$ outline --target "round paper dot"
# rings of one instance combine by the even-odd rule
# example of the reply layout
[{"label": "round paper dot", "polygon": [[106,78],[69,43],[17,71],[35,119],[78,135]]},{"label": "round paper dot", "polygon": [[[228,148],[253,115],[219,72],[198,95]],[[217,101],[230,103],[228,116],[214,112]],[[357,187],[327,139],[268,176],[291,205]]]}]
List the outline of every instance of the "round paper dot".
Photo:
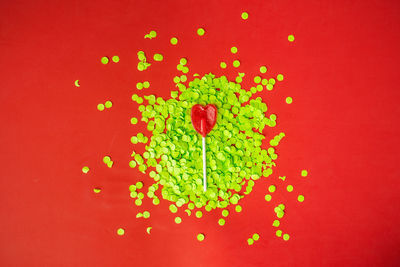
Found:
[{"label": "round paper dot", "polygon": [[288,37],[288,41],[291,42],[293,42],[295,38],[294,39],[294,35],[289,35]]},{"label": "round paper dot", "polygon": [[268,189],[270,193],[271,192],[272,193],[276,191],[276,186],[274,185],[270,185]]},{"label": "round paper dot", "polygon": [[298,197],[298,201],[301,202],[305,201],[304,200],[304,196],[303,195],[299,195]]},{"label": "round paper dot", "polygon": [[181,217],[175,217],[175,222],[176,224],[180,224],[182,221]]},{"label": "round paper dot", "polygon": [[195,215],[197,218],[201,218],[203,215],[204,214],[200,211],[196,211]]},{"label": "round paper dot", "polygon": [[139,82],[136,84],[136,88],[139,90],[142,90],[143,88],[143,83]]},{"label": "round paper dot", "polygon": [[135,168],[137,165],[137,163],[133,160],[132,159],[129,163],[129,165],[131,168]]},{"label": "round paper dot", "polygon": [[265,200],[268,201],[269,201],[273,198],[272,197],[270,194],[266,194],[265,196]]},{"label": "round paper dot", "polygon": [[118,63],[120,59],[119,56],[114,56],[113,55],[112,60],[114,63]]},{"label": "round paper dot", "polygon": [[203,36],[205,34],[205,30],[202,28],[198,28],[197,31],[197,33],[199,36]]},{"label": "round paper dot", "polygon": [[258,235],[260,234],[254,233],[252,237],[255,241],[258,241],[260,236]]},{"label": "round paper dot", "polygon": [[134,117],[132,117],[131,120],[131,124],[137,124],[138,123],[138,119]]},{"label": "round paper dot", "polygon": [[173,204],[172,203],[169,207],[169,209],[172,213],[176,213],[177,211],[177,207]]},{"label": "round paper dot", "polygon": [[159,54],[154,54],[153,59],[156,61],[162,61],[163,59],[163,55]]},{"label": "round paper dot", "polygon": [[218,224],[221,226],[223,226],[225,223],[225,219],[221,218],[218,220]]},{"label": "round paper dot", "polygon": [[229,211],[227,210],[223,210],[222,212],[222,216],[225,217],[227,217],[229,215]]},{"label": "round paper dot", "polygon": [[101,59],[101,63],[104,64],[108,64],[109,62],[109,61],[108,57],[102,57]]},{"label": "round paper dot", "polygon": [[138,199],[135,200],[135,205],[137,206],[141,206],[142,204],[142,200],[138,198]]},{"label": "round paper dot", "polygon": [[301,176],[306,177],[308,175],[308,171],[306,170],[302,170],[301,172]]},{"label": "round paper dot", "polygon": [[250,237],[247,241],[248,245],[253,245],[254,244],[254,240],[251,238]]},{"label": "round paper dot", "polygon": [[112,106],[112,102],[110,101],[106,101],[105,104],[105,108],[111,108]]},{"label": "round paper dot", "polygon": [[287,97],[286,99],[286,103],[289,104],[291,104],[293,101],[292,97]]},{"label": "round paper dot", "polygon": [[237,212],[241,212],[242,211],[242,207],[239,205],[238,204],[235,208],[236,213]]},{"label": "round paper dot", "polygon": [[107,164],[107,163],[111,161],[111,158],[108,156],[104,156],[103,159],[103,163]]},{"label": "round paper dot", "polygon": [[221,62],[220,65],[221,68],[224,69],[228,66],[227,65],[225,62]]},{"label": "round paper dot", "polygon": [[284,77],[282,74],[278,74],[277,77],[278,82],[279,81],[283,81]]},{"label": "round paper dot", "polygon": [[117,234],[121,236],[124,235],[125,231],[123,228],[119,228],[118,230],[117,228]]},{"label": "round paper dot", "polygon": [[172,45],[176,45],[178,43],[178,39],[176,37],[172,37],[170,40],[170,42]]},{"label": "round paper dot", "polygon": [[99,111],[103,111],[105,108],[104,104],[99,104],[98,103],[97,108]]},{"label": "round paper dot", "polygon": [[279,237],[283,236],[282,235],[282,231],[281,230],[277,230],[276,232],[276,236]]},{"label": "round paper dot", "polygon": [[237,47],[233,46],[235,47],[231,47],[231,53],[236,54],[238,51]]},{"label": "round paper dot", "polygon": [[267,72],[267,68],[265,66],[261,66],[260,69],[260,73],[266,73]]},{"label": "round paper dot", "polygon": [[197,240],[201,242],[202,241],[205,239],[205,235],[201,233],[200,232],[197,236]]},{"label": "round paper dot", "polygon": [[288,241],[290,237],[289,234],[284,234],[283,236],[283,240]]},{"label": "round paper dot", "polygon": [[240,61],[238,60],[234,60],[233,62],[233,66],[236,68],[238,68],[240,65]]},{"label": "round paper dot", "polygon": [[146,211],[143,212],[143,217],[146,219],[150,217],[150,212]]},{"label": "round paper dot", "polygon": [[85,166],[82,168],[82,172],[86,174],[89,172],[89,167]]},{"label": "round paper dot", "polygon": [[241,15],[241,17],[243,20],[247,20],[249,16],[247,12],[243,12]]},{"label": "round paper dot", "polygon": [[288,185],[287,187],[287,191],[290,192],[294,191],[293,190],[293,186],[292,185]]},{"label": "round paper dot", "polygon": [[187,59],[185,58],[181,58],[180,61],[181,66],[182,65],[186,65],[187,63]]},{"label": "round paper dot", "polygon": [[148,81],[144,81],[143,84],[143,88],[149,88],[150,84]]},{"label": "round paper dot", "polygon": [[273,224],[272,225],[272,226],[277,227],[279,227],[280,223],[280,221],[278,220],[274,220]]},{"label": "round paper dot", "polygon": [[151,38],[155,38],[157,35],[156,31],[152,30],[153,31],[150,31],[149,35]]}]

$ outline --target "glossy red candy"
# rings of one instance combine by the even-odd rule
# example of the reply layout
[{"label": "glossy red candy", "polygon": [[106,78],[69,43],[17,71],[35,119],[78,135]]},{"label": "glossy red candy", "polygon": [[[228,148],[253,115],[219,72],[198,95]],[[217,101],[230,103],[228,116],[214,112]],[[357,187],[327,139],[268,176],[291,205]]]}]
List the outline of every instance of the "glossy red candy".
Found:
[{"label": "glossy red candy", "polygon": [[211,131],[214,126],[216,122],[217,116],[217,109],[214,105],[210,104],[203,106],[199,104],[197,104],[192,107],[191,114],[191,119],[194,129],[204,137]]}]

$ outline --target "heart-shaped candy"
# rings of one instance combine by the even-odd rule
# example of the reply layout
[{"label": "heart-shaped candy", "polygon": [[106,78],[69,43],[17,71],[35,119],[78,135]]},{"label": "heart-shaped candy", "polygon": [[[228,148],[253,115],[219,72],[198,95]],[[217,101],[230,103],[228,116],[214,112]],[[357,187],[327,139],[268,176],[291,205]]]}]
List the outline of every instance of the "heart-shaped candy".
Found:
[{"label": "heart-shaped candy", "polygon": [[214,105],[210,104],[203,106],[199,104],[197,104],[192,107],[191,114],[191,119],[194,129],[204,137],[210,132],[216,123],[217,115],[217,109]]}]

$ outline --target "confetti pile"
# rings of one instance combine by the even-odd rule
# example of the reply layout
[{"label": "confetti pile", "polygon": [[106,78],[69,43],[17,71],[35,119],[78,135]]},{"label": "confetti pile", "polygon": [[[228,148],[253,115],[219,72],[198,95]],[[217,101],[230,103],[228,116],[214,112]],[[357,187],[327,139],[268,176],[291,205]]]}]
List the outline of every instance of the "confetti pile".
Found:
[{"label": "confetti pile", "polygon": [[[152,94],[139,96],[138,92],[132,95],[132,101],[136,103],[141,114],[141,118],[131,118],[131,124],[136,125],[141,121],[145,123],[150,134],[137,133],[130,140],[133,145],[140,143],[145,144],[145,150],[140,152],[133,149],[129,166],[138,170],[150,178],[146,181],[147,193],[142,181],[129,186],[130,195],[136,205],[141,206],[146,195],[154,205],[159,205],[161,199],[169,201],[169,210],[176,214],[181,207],[190,217],[194,213],[197,218],[201,218],[204,210],[208,212],[218,209],[223,209],[217,223],[223,227],[229,214],[228,206],[233,205],[236,212],[241,212],[243,208],[239,204],[242,199],[252,191],[256,180],[272,175],[277,155],[276,148],[285,136],[283,131],[270,140],[266,140],[263,131],[277,126],[277,116],[269,111],[267,105],[260,96],[265,90],[271,91],[285,78],[281,73],[273,77],[267,77],[267,66],[259,66],[259,73],[252,78],[255,84],[246,90],[241,84],[246,74],[239,72],[235,79],[231,80],[224,76],[217,76],[211,73],[203,75],[195,74],[189,76],[188,58],[181,58],[176,68],[181,74],[172,77],[177,89],[171,91],[169,98],[158,97]],[[207,191],[203,192],[202,169],[202,153],[201,138],[193,128],[191,120],[191,107],[196,104],[214,104],[218,110],[217,122],[207,139]],[[157,53],[152,56],[153,62],[149,63],[144,51],[138,51],[137,56],[138,60],[137,69],[141,72],[146,71],[151,65],[164,60],[164,56]],[[274,210],[280,220],[285,214],[285,204],[279,204]],[[269,202],[276,189],[276,185],[270,185],[264,199]],[[150,88],[150,81],[136,83],[137,90],[141,91]],[[99,111],[112,107],[111,100],[97,106]],[[136,218],[150,218],[150,211],[138,212]],[[109,156],[104,156],[103,161],[110,169],[114,163]],[[246,241],[250,245],[259,239],[259,234],[255,233]],[[152,39],[157,37],[156,31],[152,30],[143,38]],[[240,68],[240,59],[235,59],[230,63],[233,68]],[[197,28],[197,35],[204,36],[205,32],[204,28]],[[178,44],[178,38],[172,37],[169,42],[174,46]],[[205,233],[199,233],[196,238],[202,242],[205,238]],[[230,50],[233,55],[237,54],[238,48],[234,45]],[[108,57],[101,57],[101,64],[108,64]],[[182,224],[182,218],[177,216],[174,220],[176,224]],[[247,21],[249,13],[243,12],[240,17]],[[222,70],[228,67],[227,62],[219,62]],[[272,227],[280,227],[280,221],[274,220]],[[85,174],[89,172],[89,167],[85,166],[81,171]],[[124,235],[124,229],[120,228],[117,231],[118,235]],[[113,56],[112,61],[116,63],[120,60],[118,56]],[[282,230],[276,230],[276,235],[282,238]],[[293,42],[295,37],[289,34],[288,41]],[[286,103],[291,104],[293,99],[287,96]],[[288,184],[287,191],[292,192],[294,187]],[[298,201],[303,202],[305,197],[299,194]],[[289,240],[289,234],[283,234],[283,240]],[[300,173],[304,177],[309,174],[304,170]],[[146,230],[149,235],[152,228],[149,225]],[[93,192],[100,193],[101,189],[97,187]],[[284,181],[286,176],[278,177]],[[75,85],[80,86],[77,79]]]}]

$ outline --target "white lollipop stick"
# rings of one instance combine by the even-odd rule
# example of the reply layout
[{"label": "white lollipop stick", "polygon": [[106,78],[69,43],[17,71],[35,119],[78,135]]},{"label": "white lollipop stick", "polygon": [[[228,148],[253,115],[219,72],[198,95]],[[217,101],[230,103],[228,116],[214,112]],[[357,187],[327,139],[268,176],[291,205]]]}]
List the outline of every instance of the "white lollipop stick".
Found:
[{"label": "white lollipop stick", "polygon": [[203,187],[204,193],[207,189],[206,166],[206,141],[205,137],[202,137],[202,141],[203,155]]}]

